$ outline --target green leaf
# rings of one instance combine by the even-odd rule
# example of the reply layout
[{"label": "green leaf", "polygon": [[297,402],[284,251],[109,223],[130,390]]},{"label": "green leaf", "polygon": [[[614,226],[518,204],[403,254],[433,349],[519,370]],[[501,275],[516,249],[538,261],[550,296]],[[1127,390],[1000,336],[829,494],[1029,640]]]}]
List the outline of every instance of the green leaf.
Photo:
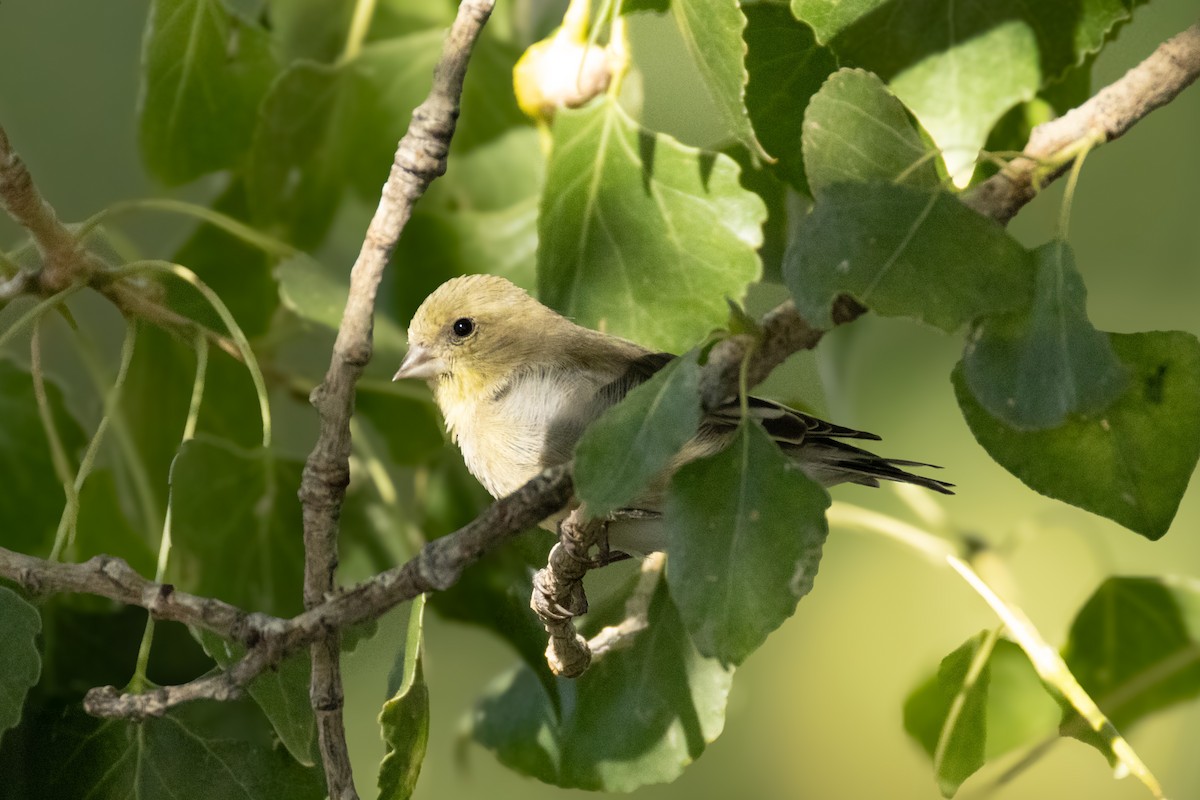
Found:
[{"label": "green leaf", "polygon": [[699,394],[700,368],[695,351],[674,360],[644,383],[631,390],[621,402],[609,409],[586,429],[575,450],[575,478],[578,497],[587,504],[590,515],[602,517],[630,503],[647,485],[652,478],[663,472],[674,457],[695,434],[701,417]]},{"label": "green leaf", "polygon": [[[1200,696],[1200,582],[1193,578],[1149,578],[1115,577],[1107,579],[1088,600],[1073,621],[1063,653],[1067,666],[1118,729],[1125,733],[1131,725],[1154,713]],[[1062,732],[1110,753],[1109,745],[1068,706],[1063,707]]]},{"label": "green leaf", "polygon": [[[336,273],[306,254],[300,253],[280,262],[275,271],[283,305],[298,315],[333,331],[338,330],[349,292],[349,273],[344,271]],[[389,316],[377,314],[374,319],[373,336],[377,358],[395,358],[396,362],[405,349],[406,335]]]},{"label": "green leaf", "polygon": [[[557,703],[529,669],[522,667],[500,677],[477,706],[471,735],[481,744],[494,751],[501,762],[519,772],[562,787],[625,792],[644,785],[673,781],[721,732],[733,671],[699,655],[691,644],[663,583],[659,585],[651,603],[647,628],[640,633],[629,648],[610,651],[577,680],[557,679]],[[623,614],[620,605],[594,613],[588,627],[617,623]]]},{"label": "green leaf", "polygon": [[[311,677],[311,661],[309,651],[305,649],[286,658],[273,668],[263,673],[248,685],[247,691],[268,719],[280,741],[295,760],[305,766],[313,766],[318,756],[316,725],[309,696]],[[222,669],[226,669],[245,655],[245,648],[229,642],[210,632],[195,630],[194,634],[205,651]]]},{"label": "green leaf", "polygon": [[398,142],[408,127],[413,109],[424,100],[432,84],[433,71],[439,57],[445,32],[440,26],[408,32],[404,35],[368,43],[357,58],[348,65],[347,84],[343,87],[349,106],[329,110],[336,115],[329,120],[334,137],[350,149],[342,150],[343,163],[340,168],[349,170],[349,178],[361,197],[373,203],[378,201],[380,189],[388,174]]},{"label": "green leaf", "polygon": [[344,193],[347,180],[347,154],[353,150],[352,127],[358,120],[357,99],[348,68],[297,60],[278,76],[263,100],[248,159],[246,184],[251,214],[260,224],[283,228],[291,242],[306,250],[322,242]]},{"label": "green leaf", "polygon": [[[413,109],[426,98],[442,45],[445,29],[428,18],[413,16],[386,38],[370,40],[353,60],[335,65],[297,60],[276,80],[263,102],[251,152],[247,182],[251,207],[260,222],[281,224],[296,244],[308,248],[322,241],[348,185],[369,202],[376,202],[399,141],[408,127]],[[519,53],[487,34],[477,47],[472,62],[484,69],[470,71],[464,90],[455,150],[481,145],[525,121],[516,106],[511,83],[511,69]]]},{"label": "green leaf", "polygon": [[302,610],[302,584],[304,568],[301,509],[296,493],[303,465],[278,458],[261,448],[245,451],[219,439],[202,435],[182,445],[171,471],[172,553],[173,581],[193,592],[222,599],[246,609],[288,617]]},{"label": "green leaf", "polygon": [[748,51],[741,35],[748,23],[736,0],[671,0],[670,11],[684,44],[712,99],[723,124],[749,150],[762,160],[770,158],[757,139],[745,103],[748,74],[743,62]]},{"label": "green leaf", "polygon": [[378,784],[381,800],[406,800],[412,795],[426,750],[429,731],[429,693],[423,677],[421,649],[425,596],[421,595],[412,601],[405,644],[396,663],[399,680],[398,685],[389,688],[390,697],[384,704],[379,715],[381,732],[387,751],[380,765]]},{"label": "green leaf", "polygon": [[1130,377],[1127,388],[1105,411],[1089,416],[1071,416],[1064,425],[1045,431],[1018,431],[991,416],[971,395],[960,364],[952,375],[958,403],[976,439],[998,463],[1036,491],[1113,520],[1154,541],[1166,533],[1200,455],[1200,344],[1194,336],[1180,332],[1150,332],[1135,334],[1108,334],[1114,350]]},{"label": "green leaf", "polygon": [[[555,118],[553,147],[539,221],[538,274],[540,299],[581,324],[630,338],[654,349],[682,351],[726,320],[724,297],[740,298],[762,271],[756,252],[766,214],[762,200],[738,184],[738,168],[728,157],[694,150],[667,137],[640,130],[613,100],[606,98],[582,110],[563,110]],[[663,291],[671,286],[686,287],[686,291]]]},{"label": "green leaf", "polygon": [[[272,258],[264,251],[213,225],[202,223],[175,253],[172,260],[193,270],[225,303],[247,336],[252,339],[267,332],[279,303],[278,289],[270,268]],[[171,281],[164,284],[166,291],[166,303],[173,309],[197,320],[214,330],[223,332],[226,328],[209,303],[191,286],[179,281]],[[234,179],[212,204],[212,208],[243,222],[249,222],[250,217],[244,180]]]},{"label": "green leaf", "polygon": [[1119,396],[1126,387],[1126,372],[1114,353],[1107,335],[1093,328],[1087,317],[1085,288],[1069,244],[1058,239],[1032,251],[1038,274],[1032,305],[1017,312],[984,317],[976,322],[967,340],[962,361],[962,374],[973,396],[994,418],[1017,430],[1038,430],[1059,427],[1069,415],[1099,412]]},{"label": "green leaf", "polygon": [[801,473],[758,424],[744,422],[730,446],[716,455],[684,465],[671,480],[665,514],[670,562],[667,574],[671,592],[699,653],[738,665],[765,641],[767,636],[793,614],[798,600],[811,590],[828,530],[823,513],[830,503],[828,493]]},{"label": "green leaf", "polygon": [[[56,475],[47,438],[38,411],[31,374],[5,358],[0,357],[0,475],[4,475],[4,489],[0,493],[0,529],[5,547],[33,555],[43,556],[49,553],[65,501],[63,486]],[[85,444],[83,431],[66,409],[61,391],[52,381],[45,381],[47,398],[58,433],[69,456],[74,456]]]},{"label": "green leaf", "polygon": [[972,211],[948,193],[902,185],[878,183],[835,184],[825,189],[784,257],[784,278],[801,314],[811,323],[823,327],[832,326],[831,307],[838,296],[846,292],[882,316],[908,316],[951,332],[980,315],[1016,309],[1028,303],[1033,287],[1032,265],[1025,250],[996,223]]},{"label": "green leaf", "polygon": [[819,40],[835,50],[842,64],[869,68],[887,81],[895,94],[911,109],[943,153],[947,168],[960,187],[966,184],[977,153],[994,124],[1015,104],[1032,100],[1036,92],[1100,48],[1114,27],[1130,17],[1132,7],[1142,0],[1083,0],[1077,3],[1030,3],[1023,0],[996,0],[986,3],[959,3],[952,0],[914,0],[900,6],[887,0],[790,0],[795,16],[813,26]]},{"label": "green leaf", "polygon": [[804,164],[813,193],[818,194],[835,183],[876,181],[899,182],[935,190],[941,183],[927,147],[902,105],[874,74],[858,69],[842,69],[830,76],[810,101],[804,117],[803,132]]},{"label": "green leaf", "polygon": [[[454,277],[485,269],[490,274],[500,275],[527,289],[532,289],[536,281],[537,223],[537,198],[531,198],[497,211],[428,209],[416,211],[408,222],[392,261],[400,267],[391,287],[397,319],[410,319],[422,300],[442,283]],[[420,270],[405,267],[420,264]]]},{"label": "green leaf", "polygon": [[987,728],[987,706],[990,678],[988,664],[996,639],[985,631],[972,638],[942,660],[935,679],[927,682],[905,703],[905,727],[918,741],[934,761],[935,774],[942,796],[952,797],[963,782],[984,764]]},{"label": "green leaf", "polygon": [[112,472],[107,469],[97,469],[90,473],[80,492],[80,505],[74,549],[70,554],[70,561],[84,561],[96,555],[107,554],[119,556],[141,575],[148,577],[154,575],[155,557],[143,534],[132,526],[122,508]]},{"label": "green leaf", "polygon": [[233,14],[221,0],[153,0],[143,43],[141,94],[138,111],[141,152],[149,170],[165,183],[180,184],[212,171],[234,166],[248,149],[254,128],[256,111],[277,69],[266,32]]},{"label": "green leaf", "polygon": [[283,64],[302,59],[323,62],[330,62],[336,59],[344,47],[354,7],[339,0],[267,0],[267,14],[274,39],[280,47]]},{"label": "green leaf", "polygon": [[482,270],[503,276],[532,292],[536,285],[538,203],[544,184],[545,160],[535,130],[517,126],[489,142],[455,154],[449,160],[446,175],[433,183],[407,224],[392,259],[391,285],[384,289],[395,319],[409,321],[422,301],[443,282],[457,276]]},{"label": "green leaf", "polygon": [[20,721],[27,691],[37,683],[41,672],[41,660],[37,645],[37,637],[41,629],[41,621],[37,610],[14,592],[0,585],[0,639],[4,644],[0,649],[0,737]]},{"label": "green leaf", "polygon": [[326,793],[320,771],[299,766],[282,750],[272,747],[262,719],[236,703],[188,705],[140,722],[92,719],[73,709],[54,721],[48,751],[38,753],[55,766],[44,778],[45,796],[69,800],[154,800],[195,796],[200,786],[205,800],[273,800],[279,798],[320,800]]},{"label": "green leaf", "polygon": [[[556,540],[553,535],[541,529],[533,529],[524,533],[504,547],[466,568],[458,582],[451,588],[431,595],[430,604],[441,617],[488,630],[511,646],[527,667],[532,670],[547,692],[554,692],[555,679],[549,669],[544,655],[547,642],[545,630],[530,607],[530,589],[535,570],[545,567],[550,548]],[[459,467],[472,486],[442,486],[442,490],[459,496],[483,490]],[[472,511],[472,516],[461,520],[463,524],[473,518],[486,503],[477,503],[470,497],[457,509]]]},{"label": "green leaf", "polygon": [[386,445],[388,454],[398,464],[412,465],[424,463],[444,446],[446,439],[438,414],[430,400],[415,398],[394,384],[371,381],[358,383],[355,402],[355,413],[365,420]]},{"label": "green leaf", "polygon": [[745,105],[764,148],[778,159],[773,170],[794,188],[806,194],[810,193],[801,144],[802,122],[811,97],[820,89],[822,82],[838,67],[832,52],[816,43],[811,28],[797,21],[784,6],[758,4],[743,8],[748,22],[744,35],[747,48],[746,68],[750,78],[746,88]]},{"label": "green leaf", "polygon": [[904,727],[934,762],[935,775],[943,796],[953,796],[961,784],[987,761],[997,758],[1019,747],[1039,740],[1053,727],[1060,714],[1058,705],[1044,687],[1027,657],[1017,644],[1004,639],[996,639],[985,631],[971,638],[943,660],[937,672],[923,681],[909,695],[904,704]]}]

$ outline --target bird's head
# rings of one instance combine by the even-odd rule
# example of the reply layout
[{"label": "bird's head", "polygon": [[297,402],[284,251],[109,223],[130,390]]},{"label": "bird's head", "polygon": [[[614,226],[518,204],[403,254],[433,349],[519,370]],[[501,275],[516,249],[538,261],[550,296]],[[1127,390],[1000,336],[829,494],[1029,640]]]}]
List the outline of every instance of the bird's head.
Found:
[{"label": "bird's head", "polygon": [[451,378],[466,388],[485,389],[505,379],[514,370],[529,363],[545,350],[546,337],[570,323],[531,297],[523,290],[502,277],[489,275],[469,275],[448,280],[428,296],[415,313],[408,330],[409,349],[394,379],[419,378],[434,382]]}]

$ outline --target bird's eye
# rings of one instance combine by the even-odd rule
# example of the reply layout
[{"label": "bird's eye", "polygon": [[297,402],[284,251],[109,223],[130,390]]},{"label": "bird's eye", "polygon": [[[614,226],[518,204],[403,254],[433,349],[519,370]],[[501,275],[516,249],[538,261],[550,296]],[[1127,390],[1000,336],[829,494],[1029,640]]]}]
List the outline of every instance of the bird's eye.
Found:
[{"label": "bird's eye", "polygon": [[470,318],[460,318],[452,324],[453,333],[460,338],[464,338],[470,335],[475,330],[475,324]]}]

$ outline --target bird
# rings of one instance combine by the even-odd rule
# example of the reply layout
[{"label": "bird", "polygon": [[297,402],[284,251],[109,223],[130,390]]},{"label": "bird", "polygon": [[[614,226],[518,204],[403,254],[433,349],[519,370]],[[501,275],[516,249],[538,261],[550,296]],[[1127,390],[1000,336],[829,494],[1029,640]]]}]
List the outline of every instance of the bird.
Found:
[{"label": "bird", "polygon": [[[546,306],[502,276],[475,274],[452,278],[433,291],[416,310],[408,329],[408,350],[393,380],[423,379],[429,383],[447,429],[471,473],[495,499],[512,493],[546,468],[571,461],[574,448],[589,423],[677,357],[610,334],[585,328]],[[844,440],[880,440],[876,434],[837,425],[767,399],[749,396],[746,409],[804,474],[825,487],[846,482],[877,487],[880,480],[914,484],[944,494],[953,494],[950,483],[909,472],[903,468],[937,467],[921,462],[881,457]],[[666,536],[660,516],[669,475],[683,463],[719,452],[733,440],[743,414],[737,399],[704,415],[697,434],[630,509],[616,512],[609,523],[609,541],[614,550],[641,554],[664,549]],[[565,511],[543,521],[542,527],[553,530]]]}]

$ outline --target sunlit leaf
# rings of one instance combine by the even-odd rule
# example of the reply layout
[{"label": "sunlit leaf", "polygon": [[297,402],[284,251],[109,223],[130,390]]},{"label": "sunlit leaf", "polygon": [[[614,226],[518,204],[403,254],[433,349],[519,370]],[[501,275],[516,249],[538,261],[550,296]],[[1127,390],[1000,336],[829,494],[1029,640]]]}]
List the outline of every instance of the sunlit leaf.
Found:
[{"label": "sunlit leaf", "polygon": [[1108,408],[1089,416],[1072,416],[1060,427],[1039,431],[1017,431],[990,415],[969,392],[961,365],[954,370],[953,379],[959,405],[976,439],[997,462],[1034,490],[1111,519],[1148,538],[1156,540],[1167,532],[1200,455],[1200,343],[1190,334],[1179,332],[1153,332],[1136,334],[1109,334],[1113,349],[1129,374],[1128,387]]},{"label": "sunlit leaf", "polygon": [[996,223],[970,210],[949,193],[903,185],[880,183],[835,184],[824,190],[784,258],[784,278],[803,317],[822,328],[832,325],[831,308],[836,297],[845,292],[883,316],[907,316],[952,332],[982,314],[1012,310],[1028,303],[1033,289],[1033,268],[1025,250]]},{"label": "sunlit leaf", "polygon": [[[577,679],[557,679],[558,702],[554,702],[531,671],[523,667],[502,676],[480,702],[473,720],[472,735],[480,744],[494,751],[502,763],[519,772],[562,787],[609,791],[630,791],[643,785],[673,781],[722,731],[732,671],[696,653],[663,584],[659,585],[651,604],[648,625],[629,648],[611,651]],[[615,607],[593,613],[589,625],[614,624],[622,617],[619,601]]]},{"label": "sunlit leaf", "polygon": [[41,621],[37,610],[14,592],[0,585],[0,642],[4,643],[0,650],[0,736],[19,722],[27,691],[37,683],[41,670],[41,659],[38,651],[37,638],[41,628]]},{"label": "sunlit leaf", "polygon": [[717,454],[685,465],[671,480],[665,515],[670,557],[668,580],[674,601],[698,651],[727,664],[739,664],[794,612],[798,600],[811,590],[828,530],[824,515],[830,496],[792,464],[776,444],[756,423],[743,423],[730,446]]},{"label": "sunlit leaf", "polygon": [[389,686],[389,699],[384,703],[378,718],[387,751],[380,765],[378,780],[381,800],[407,800],[413,792],[425,754],[429,731],[429,690],[424,680],[421,656],[422,626],[425,595],[413,599],[404,648],[400,652],[393,675],[399,679],[395,686]]},{"label": "sunlit leaf", "polygon": [[988,760],[996,758],[1020,746],[1034,743],[1052,729],[1059,716],[1059,707],[1043,686],[1027,657],[1017,644],[1004,639],[993,640],[986,632],[981,632],[943,659],[938,670],[909,694],[904,707],[904,727],[934,761],[935,777],[944,796],[953,796],[964,781]]},{"label": "sunlit leaf", "polygon": [[[45,556],[50,550],[65,500],[62,483],[56,475],[47,438],[39,414],[30,373],[6,358],[0,357],[0,475],[4,475],[4,489],[0,493],[0,545],[32,555]],[[84,445],[84,433],[65,407],[62,393],[52,381],[45,381],[47,396],[58,433],[68,454],[73,457]]]},{"label": "sunlit leaf", "polygon": [[249,147],[258,105],[277,69],[266,32],[231,12],[221,0],[153,0],[142,51],[142,87],[138,112],[142,155],[148,167],[159,179],[171,184],[182,183],[209,172],[234,166]]},{"label": "sunlit leaf", "polygon": [[662,472],[687,441],[695,435],[701,414],[699,399],[700,368],[694,351],[673,361],[644,383],[630,391],[622,402],[611,408],[589,426],[575,448],[575,473],[577,495],[587,504],[590,515],[601,517],[630,503],[654,476]]},{"label": "sunlit leaf", "polygon": [[762,271],[756,254],[766,210],[760,198],[738,185],[738,168],[729,158],[683,146],[668,137],[640,130],[612,99],[605,99],[579,110],[559,112],[554,123],[554,142],[539,221],[538,277],[540,299],[581,324],[624,336],[650,347],[670,351],[684,350],[726,319],[725,296],[739,299]]},{"label": "sunlit leaf", "polygon": [[[1191,578],[1149,578],[1113,577],[1102,583],[1073,620],[1063,658],[1080,683],[1120,731],[1128,734],[1128,728],[1151,714],[1191,700],[1200,695],[1200,582]],[[1110,747],[1070,707],[1063,708],[1062,732],[1095,746],[1108,756]]]},{"label": "sunlit leaf", "polygon": [[811,28],[797,21],[784,6],[763,3],[743,8],[748,22],[744,35],[747,47],[746,66],[749,75],[745,103],[756,132],[764,147],[776,160],[775,171],[794,188],[807,194],[809,190],[801,144],[801,125],[810,99],[837,65],[832,52],[816,43]]},{"label": "sunlit leaf", "polygon": [[1015,104],[1031,100],[1037,91],[1097,50],[1118,24],[1128,19],[1139,0],[1086,0],[1070,4],[998,0],[986,3],[959,3],[952,0],[917,0],[900,4],[879,0],[790,0],[794,14],[814,27],[818,39],[836,51],[842,64],[869,68],[885,79],[895,94],[912,110],[943,153],[949,172],[964,186],[977,153],[994,124]]},{"label": "sunlit leaf", "polygon": [[1093,328],[1087,317],[1085,288],[1069,244],[1056,240],[1032,252],[1038,272],[1032,305],[1027,309],[979,319],[968,338],[962,361],[962,374],[975,399],[994,417],[1018,430],[1055,428],[1065,422],[1068,415],[1098,412],[1108,406],[1126,387],[1126,372],[1114,353],[1107,335]]},{"label": "sunlit leaf", "polygon": [[757,139],[746,106],[746,85],[748,76],[744,62],[747,50],[741,35],[748,22],[736,0],[672,0],[669,9],[684,44],[712,99],[723,124],[739,141],[758,157],[764,158],[768,155]]},{"label": "sunlit leaf", "polygon": [[940,180],[928,149],[900,103],[874,74],[859,69],[842,69],[830,76],[810,101],[804,117],[803,132],[804,165],[814,195],[834,184],[846,182],[893,181],[933,189],[939,186]]}]

